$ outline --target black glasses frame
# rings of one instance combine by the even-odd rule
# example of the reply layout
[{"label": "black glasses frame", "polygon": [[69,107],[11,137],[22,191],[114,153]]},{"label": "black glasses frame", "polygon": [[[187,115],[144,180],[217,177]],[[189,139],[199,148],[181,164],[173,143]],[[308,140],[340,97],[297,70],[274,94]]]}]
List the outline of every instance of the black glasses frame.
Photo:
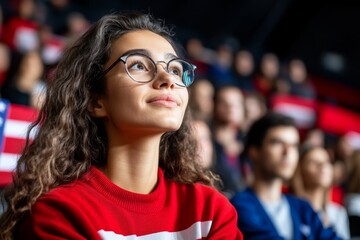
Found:
[{"label": "black glasses frame", "polygon": [[[167,64],[165,69],[168,74],[169,72],[169,66],[171,62],[176,61],[181,61],[186,63],[190,65],[191,67],[193,77],[194,75],[194,71],[197,67],[194,65],[181,58],[174,58],[169,61],[170,62],[158,61],[156,62],[151,58],[148,55],[140,53],[132,53],[130,54],[122,55],[116,60],[107,68],[103,71],[102,77],[104,76],[114,68],[120,61],[124,63],[125,67],[126,66],[126,62],[129,57],[135,55],[140,56],[138,55],[143,56],[147,58],[152,62],[155,67],[155,71],[152,77],[149,81],[139,81],[133,78],[129,72],[128,71],[127,66],[125,69],[129,77],[136,82],[143,83],[147,83],[152,81],[156,75],[157,71],[157,64],[159,63],[163,63]],[[182,85],[177,83],[174,83],[178,86],[183,87],[188,87],[193,83],[194,79],[194,76],[190,84],[186,84]],[[183,82],[184,84],[183,76],[181,77]]]}]

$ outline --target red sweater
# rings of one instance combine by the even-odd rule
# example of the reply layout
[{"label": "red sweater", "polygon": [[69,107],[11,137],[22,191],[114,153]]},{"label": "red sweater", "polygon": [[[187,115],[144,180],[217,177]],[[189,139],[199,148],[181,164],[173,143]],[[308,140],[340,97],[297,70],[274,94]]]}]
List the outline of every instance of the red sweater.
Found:
[{"label": "red sweater", "polygon": [[114,184],[96,168],[92,167],[83,177],[69,184],[54,189],[39,199],[34,205],[30,213],[26,216],[17,233],[17,238],[22,239],[136,239],[150,240],[171,239],[227,239],[243,239],[241,232],[237,229],[237,215],[235,209],[223,195],[214,189],[200,184],[182,184],[166,179],[161,169],[159,169],[157,188],[149,194],[139,194],[130,192],[120,188]]}]

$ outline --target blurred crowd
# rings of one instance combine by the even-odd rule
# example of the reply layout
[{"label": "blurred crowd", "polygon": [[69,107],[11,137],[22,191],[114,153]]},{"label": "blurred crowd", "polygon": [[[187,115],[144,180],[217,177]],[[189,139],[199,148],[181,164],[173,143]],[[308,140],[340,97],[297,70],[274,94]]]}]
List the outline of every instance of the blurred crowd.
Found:
[{"label": "blurred crowd", "polygon": [[10,102],[39,108],[43,99],[43,93],[47,83],[51,79],[51,75],[62,55],[64,48],[89,28],[90,22],[74,3],[67,0],[37,1],[33,0],[17,0],[15,1],[2,1],[0,7],[0,55],[1,59],[0,68],[0,81],[1,97],[9,100]]},{"label": "blurred crowd", "polygon": [[[252,123],[272,109],[272,100],[274,96],[295,96],[303,99],[316,100],[317,94],[304,61],[299,58],[290,59],[284,63],[280,61],[276,53],[268,52],[264,53],[259,61],[255,60],[252,52],[248,49],[223,41],[214,48],[207,48],[199,38],[188,38],[183,44],[189,59],[196,67],[197,79],[190,88],[190,108],[193,118],[193,126],[198,140],[202,166],[215,172],[222,179],[221,191],[230,199],[236,192],[244,189],[253,183],[252,161],[243,153],[247,132]],[[1,97],[13,103],[40,108],[44,99],[44,93],[64,49],[90,27],[91,22],[80,9],[69,0],[50,0],[46,1],[24,0],[0,1],[0,83]],[[349,228],[353,236],[360,236],[358,225],[360,217],[360,148],[348,134],[330,137],[326,131],[314,125],[301,130],[301,150],[298,168],[292,180],[284,185],[283,191],[290,191],[299,196],[307,199],[317,211],[331,212],[334,207],[343,209],[350,221],[337,231],[349,237],[349,231],[343,228]]]},{"label": "blurred crowd", "polygon": [[[252,160],[245,154],[244,147],[248,130],[254,122],[270,111],[276,111],[272,104],[272,99],[277,96],[286,96],[306,100],[317,101],[317,93],[312,83],[304,61],[298,58],[292,59],[285,63],[281,63],[275,53],[264,53],[259,63],[255,63],[252,53],[247,49],[234,49],[225,43],[220,45],[215,49],[206,49],[199,39],[194,38],[187,42],[186,48],[192,61],[198,66],[199,77],[190,88],[190,104],[202,149],[203,159],[203,165],[219,174],[223,183],[222,191],[230,200],[236,192],[242,191],[253,184],[254,177]],[[315,210],[327,216],[323,222],[330,222],[336,227],[337,233],[345,239],[349,239],[351,230],[352,236],[359,236],[360,184],[360,147],[357,140],[350,133],[335,135],[330,134],[316,125],[316,121],[306,127],[298,126],[301,138],[299,163],[296,172],[290,181],[284,183],[283,191],[307,199]],[[210,157],[209,152],[213,153]]]}]

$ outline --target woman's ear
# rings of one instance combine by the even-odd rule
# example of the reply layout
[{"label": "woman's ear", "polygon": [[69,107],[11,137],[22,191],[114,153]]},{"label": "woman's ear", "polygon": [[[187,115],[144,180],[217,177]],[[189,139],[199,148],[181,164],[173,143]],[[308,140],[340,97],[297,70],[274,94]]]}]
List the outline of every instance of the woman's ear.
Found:
[{"label": "woman's ear", "polygon": [[96,117],[98,118],[107,116],[107,114],[105,106],[102,98],[95,96],[93,96],[91,101],[89,102],[88,106],[88,110],[90,113],[92,117]]}]

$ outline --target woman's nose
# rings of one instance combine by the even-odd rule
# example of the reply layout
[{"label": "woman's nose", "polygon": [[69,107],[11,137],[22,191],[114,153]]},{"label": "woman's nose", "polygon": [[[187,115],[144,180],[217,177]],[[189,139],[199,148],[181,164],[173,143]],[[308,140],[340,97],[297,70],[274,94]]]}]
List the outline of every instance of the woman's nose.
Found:
[{"label": "woman's nose", "polygon": [[154,81],[153,79],[153,84],[154,88],[172,88],[172,90],[175,86],[174,76],[167,72],[166,67],[163,62],[157,62],[156,67],[157,65],[157,71],[155,77]]}]

